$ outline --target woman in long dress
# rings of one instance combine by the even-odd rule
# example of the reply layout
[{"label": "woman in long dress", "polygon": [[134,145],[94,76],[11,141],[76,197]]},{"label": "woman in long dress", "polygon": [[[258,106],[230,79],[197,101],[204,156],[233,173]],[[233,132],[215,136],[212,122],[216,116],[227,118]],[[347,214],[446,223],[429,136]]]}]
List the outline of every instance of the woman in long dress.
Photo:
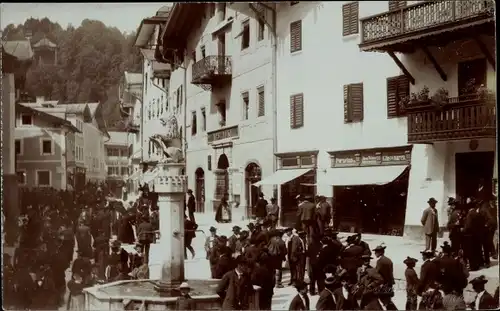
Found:
[{"label": "woman in long dress", "polygon": [[231,222],[231,209],[227,201],[227,194],[221,198],[221,201],[218,208],[217,209],[215,220],[220,223],[227,223]]},{"label": "woman in long dress", "polygon": [[85,285],[82,278],[78,273],[74,273],[71,280],[69,281],[67,285],[69,292],[69,297],[67,307],[67,311],[85,311],[85,299],[83,291]]}]

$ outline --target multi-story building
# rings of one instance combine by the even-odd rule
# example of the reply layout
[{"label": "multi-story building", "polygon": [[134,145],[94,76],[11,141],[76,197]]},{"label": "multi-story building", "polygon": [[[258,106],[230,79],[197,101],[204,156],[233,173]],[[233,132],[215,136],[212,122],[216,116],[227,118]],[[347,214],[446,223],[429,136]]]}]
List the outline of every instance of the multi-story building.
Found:
[{"label": "multi-story building", "polygon": [[106,157],[105,160],[107,171],[106,181],[108,184],[113,194],[118,198],[122,198],[126,192],[125,182],[128,178],[129,172],[129,148],[128,133],[125,131],[120,132],[114,131],[109,131],[110,139],[105,142]]},{"label": "multi-story building", "polygon": [[139,184],[138,178],[141,176],[141,169],[140,165],[141,161],[141,154],[142,148],[140,126],[141,122],[142,96],[143,77],[142,73],[133,73],[125,72],[120,86],[121,108],[125,123],[124,126],[128,133],[128,140],[130,148],[129,153],[129,177],[127,185],[128,194],[131,196],[138,194]]},{"label": "multi-story building", "polygon": [[9,195],[4,195],[2,205],[5,218],[4,226],[2,228],[6,234],[5,239],[6,244],[11,245],[16,241],[18,224],[19,207],[18,184],[16,169],[15,138],[15,129],[16,121],[15,104],[24,88],[26,73],[32,62],[33,54],[30,44],[28,40],[22,41],[3,41],[1,46],[2,52],[2,78],[1,83],[2,89],[1,108],[2,114],[2,190]]},{"label": "multi-story building", "polygon": [[58,189],[68,189],[68,169],[68,165],[74,162],[73,154],[75,142],[75,134],[80,130],[65,118],[65,107],[59,107],[53,102],[45,102],[39,99],[38,103],[24,103],[16,105],[16,123],[15,136],[16,172],[20,186],[33,187],[52,187]]},{"label": "multi-story building", "polygon": [[252,185],[260,180],[261,175],[271,175],[274,170],[273,121],[274,111],[272,97],[272,51],[269,26],[262,20],[257,19],[251,14],[240,14],[225,3],[195,3],[189,4],[174,4],[162,38],[163,57],[174,66],[170,83],[170,95],[172,106],[183,111],[185,144],[186,160],[189,188],[193,189],[198,203],[197,212],[213,212],[223,195],[228,194],[234,221],[252,215],[252,208],[261,190],[269,198],[273,193],[272,184],[261,187]]},{"label": "multi-story building", "polygon": [[[359,26],[362,31],[359,38],[360,50],[367,55],[375,55],[378,51],[391,57],[401,70],[402,75],[397,84],[393,81],[388,82],[388,94],[399,95],[399,107],[393,103],[389,112],[407,122],[406,141],[413,145],[404,232],[412,235],[421,231],[419,219],[427,197],[436,197],[441,228],[446,225],[446,196],[456,197],[461,203],[465,203],[467,198],[478,196],[478,189],[485,188],[484,195],[496,191],[496,117],[495,100],[496,88],[495,37],[495,5],[493,1],[465,0],[435,2],[427,1],[390,1],[372,13],[377,15],[361,19]],[[403,79],[409,82],[409,93],[399,94],[399,86]],[[401,95],[410,96],[401,101]],[[486,200],[490,197],[480,197]]]},{"label": "multi-story building", "polygon": [[[479,98],[457,97],[467,84],[461,74],[475,79],[474,86],[484,85],[490,87],[496,85],[490,57],[494,40],[490,33],[494,18],[489,14],[488,1],[468,1],[420,2],[406,5],[406,1],[341,2],[286,2],[271,6],[259,4],[237,4],[240,12],[253,12],[264,20],[276,13],[277,61],[277,115],[282,116],[277,124],[277,142],[278,172],[266,175],[261,183],[280,184],[280,202],[286,223],[296,211],[295,195],[300,194],[320,194],[332,199],[336,210],[335,221],[340,230],[355,230],[383,234],[412,234],[414,227],[420,227],[419,219],[429,197],[438,199],[441,225],[445,224],[446,196],[467,197],[465,190],[458,190],[458,163],[479,163],[472,167],[486,167],[472,179],[491,180],[494,145],[493,139],[494,115]],[[480,34],[477,40],[464,40],[466,31]],[[461,154],[475,150],[473,161]],[[463,189],[472,185],[463,183],[464,177],[460,177]],[[427,18],[432,11],[438,20]],[[472,68],[483,68],[479,74]],[[375,50],[387,53],[367,53]],[[477,151],[490,151],[486,155]],[[429,95],[424,86],[433,92]]]},{"label": "multi-story building", "polygon": [[106,160],[105,142],[109,140],[110,137],[106,129],[105,122],[99,107],[100,103],[88,103],[91,117],[92,117],[91,122],[87,122],[83,124],[84,153],[85,173],[86,181],[97,182],[102,182],[106,180],[107,172],[105,160]]},{"label": "multi-story building", "polygon": [[[165,119],[172,113],[180,113],[181,109],[168,105],[171,101],[168,92],[171,69],[170,65],[159,61],[158,56],[158,39],[168,19],[170,7],[164,6],[158,10],[154,16],[142,20],[137,32],[135,46],[139,48],[143,56],[142,96],[142,100],[140,119],[140,155],[142,163],[149,163],[159,157],[161,151],[156,146],[151,139],[152,135],[159,134],[164,127],[160,119]],[[134,174],[130,178],[135,182],[149,182],[141,175]]]}]

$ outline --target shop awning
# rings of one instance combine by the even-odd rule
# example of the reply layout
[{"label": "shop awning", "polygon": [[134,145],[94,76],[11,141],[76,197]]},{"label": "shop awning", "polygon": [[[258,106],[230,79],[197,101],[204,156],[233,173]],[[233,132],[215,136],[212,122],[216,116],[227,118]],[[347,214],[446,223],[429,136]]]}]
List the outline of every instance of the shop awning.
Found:
[{"label": "shop awning", "polygon": [[254,186],[269,185],[280,185],[290,181],[300,176],[305,174],[311,170],[312,169],[282,169],[284,170],[279,170],[277,171],[273,174],[267,177],[260,181],[253,184]]},{"label": "shop awning", "polygon": [[359,167],[333,168],[329,169],[326,174],[325,183],[329,185],[338,186],[374,185],[384,185],[393,181],[401,175],[406,170],[408,166],[404,165],[398,165],[394,166],[381,166]]}]

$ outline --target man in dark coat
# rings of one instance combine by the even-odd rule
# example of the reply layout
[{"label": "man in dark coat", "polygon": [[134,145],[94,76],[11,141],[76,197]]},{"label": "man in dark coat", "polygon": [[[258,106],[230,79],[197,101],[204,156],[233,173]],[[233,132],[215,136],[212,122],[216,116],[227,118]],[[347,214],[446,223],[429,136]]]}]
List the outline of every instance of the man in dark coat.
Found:
[{"label": "man in dark coat", "polygon": [[336,299],[335,295],[334,297],[334,293],[335,287],[334,289],[335,279],[333,275],[328,277],[325,280],[325,288],[322,290],[320,292],[319,298],[316,305],[316,309],[317,311],[324,310],[337,310]]},{"label": "man in dark coat", "polygon": [[223,235],[218,237],[215,241],[214,245],[209,254],[209,261],[211,269],[211,272],[212,278],[215,278],[217,274],[217,263],[225,248],[226,248],[227,240],[228,240],[226,236]]},{"label": "man in dark coat", "polygon": [[307,197],[300,202],[298,208],[298,214],[302,225],[302,229],[306,234],[307,239],[310,239],[312,234],[313,234],[316,226],[316,209],[315,205],[311,202],[311,198]]},{"label": "man in dark coat", "polygon": [[328,226],[332,218],[331,213],[331,208],[330,204],[326,201],[326,197],[321,195],[318,197],[319,201],[317,211],[317,219],[319,231],[319,235],[323,235],[325,230]]},{"label": "man in dark coat", "polygon": [[216,291],[223,301],[221,310],[250,310],[250,301],[254,293],[254,291],[249,274],[249,270],[248,263],[241,256],[236,259],[237,263],[237,267],[233,270],[226,273],[220,281]]},{"label": "man in dark coat", "polygon": [[84,252],[86,257],[91,258],[93,253],[92,244],[92,237],[90,229],[90,227],[86,226],[84,222],[81,222],[77,229],[76,238],[77,242],[78,250]]},{"label": "man in dark coat", "polygon": [[145,263],[149,263],[149,256],[150,244],[154,242],[154,228],[150,221],[149,215],[143,214],[141,218],[141,221],[137,228],[137,234],[139,243],[143,246],[143,255]]},{"label": "man in dark coat", "polygon": [[343,269],[347,270],[348,275],[350,284],[353,285],[357,283],[357,270],[362,264],[361,256],[363,255],[363,248],[360,246],[355,244],[356,236],[349,236],[347,239],[347,246],[343,251],[341,255],[341,259],[340,263]]},{"label": "man in dark coat", "polygon": [[264,195],[262,192],[260,192],[258,201],[256,202],[255,209],[255,215],[258,221],[261,222],[267,217],[267,208],[268,202],[269,201],[265,200]]},{"label": "man in dark coat", "polygon": [[321,275],[325,275],[321,268],[319,264],[318,258],[319,252],[322,246],[321,242],[320,242],[319,238],[313,238],[309,243],[306,252],[306,256],[309,258],[308,263],[308,269],[307,269],[309,280],[309,292],[311,296],[316,294],[316,284],[319,293],[323,290],[324,283],[320,281],[318,282],[319,279],[322,279]]},{"label": "man in dark coat", "polygon": [[271,273],[275,272],[276,276],[275,277],[276,287],[281,288],[283,287],[282,283],[283,265],[283,261],[286,261],[287,250],[286,245],[282,237],[284,235],[284,231],[273,229],[270,233],[270,239],[268,249],[270,258],[269,259],[269,264],[272,269]]},{"label": "man in dark coat", "polygon": [[442,246],[442,256],[436,259],[436,263],[438,264],[440,271],[438,282],[445,287],[449,288],[461,294],[467,285],[467,278],[464,274],[460,265],[459,261],[454,258],[451,254],[452,248],[446,240]]},{"label": "man in dark coat", "polygon": [[256,264],[252,270],[251,276],[252,284],[260,287],[259,296],[259,310],[271,310],[272,303],[272,299],[274,292],[274,285],[275,283],[273,271],[270,264],[270,257],[265,253],[261,253],[258,259]]},{"label": "man in dark coat", "polygon": [[86,257],[86,253],[79,250],[78,251],[78,256],[74,261],[71,269],[72,273],[76,273],[82,277],[85,281],[90,277],[92,269],[92,264],[89,257]]},{"label": "man in dark coat", "polygon": [[449,231],[449,236],[451,244],[452,252],[456,254],[462,247],[462,232],[464,221],[464,217],[463,212],[461,208],[459,208],[458,204],[455,199],[450,197],[448,200],[448,205],[450,206],[451,212],[448,220],[447,227]]},{"label": "man in dark coat", "polygon": [[195,251],[191,244],[192,244],[192,240],[196,237],[196,231],[198,227],[196,223],[185,217],[184,224],[184,237],[185,255],[185,259],[187,259],[187,249],[191,252],[193,260],[195,257]]},{"label": "man in dark coat", "polygon": [[407,267],[405,271],[406,287],[407,298],[406,303],[405,310],[416,310],[418,306],[418,297],[417,290],[420,282],[414,268],[418,260],[414,258],[408,256],[403,262]]},{"label": "man in dark coat", "polygon": [[294,285],[297,290],[298,294],[293,298],[289,306],[289,311],[306,311],[310,310],[310,300],[307,294],[308,288],[307,289],[307,284],[303,281],[296,281],[295,280]]},{"label": "man in dark coat", "polygon": [[498,301],[495,301],[491,295],[485,289],[485,285],[488,281],[483,274],[480,276],[473,279],[469,282],[472,286],[475,293],[477,294],[475,298],[470,307],[474,310],[482,310],[495,309],[498,305]]},{"label": "man in dark coat", "polygon": [[230,251],[234,254],[236,250],[236,244],[240,237],[241,227],[237,226],[233,226],[232,231],[233,231],[233,235],[230,236],[228,240],[228,247],[232,250]]},{"label": "man in dark coat", "polygon": [[417,291],[420,296],[431,287],[438,280],[440,273],[439,267],[437,263],[433,260],[435,253],[429,250],[425,250],[421,252],[423,261],[420,271],[420,282],[419,287]]},{"label": "man in dark coat", "polygon": [[220,255],[217,261],[215,269],[215,274],[213,278],[218,279],[222,279],[223,276],[228,272],[234,269],[234,261],[232,257],[231,249],[230,248],[226,246],[221,246],[218,251]]},{"label": "man in dark coat", "polygon": [[123,215],[119,222],[118,233],[118,239],[123,243],[129,244],[133,244],[135,241],[134,231],[132,225],[132,221],[133,223],[135,219],[135,215],[131,214],[127,214]]},{"label": "man in dark coat", "polygon": [[464,254],[469,263],[469,271],[477,271],[483,263],[482,248],[482,243],[478,242],[483,240],[486,227],[486,221],[484,217],[480,212],[477,203],[474,199],[471,199],[469,206],[469,210],[465,219],[464,230],[464,236],[466,247],[464,247]]},{"label": "man in dark coat", "polygon": [[355,244],[361,246],[363,249],[363,255],[367,255],[371,256],[371,254],[372,252],[368,243],[362,240],[362,235],[359,231],[356,235],[356,237]]},{"label": "man in dark coat", "polygon": [[305,242],[300,235],[305,235],[304,231],[299,234],[294,232],[289,242],[288,251],[288,258],[290,267],[291,279],[290,283],[292,284],[297,281],[304,281],[304,274],[303,272],[305,268],[306,254]]},{"label": "man in dark coat", "polygon": [[189,218],[191,221],[196,223],[194,214],[196,210],[196,200],[191,189],[188,189],[187,192],[187,210],[189,214]]},{"label": "man in dark coat", "polygon": [[389,258],[385,256],[385,246],[378,245],[373,251],[377,259],[376,267],[375,268],[377,272],[381,275],[384,280],[384,284],[387,289],[391,289],[395,283],[393,272],[393,262]]},{"label": "man in dark coat", "polygon": [[439,231],[438,213],[436,207],[436,203],[438,202],[435,198],[431,197],[428,201],[429,206],[424,210],[421,220],[421,223],[424,227],[425,238],[426,244],[426,249],[435,252],[437,245],[437,235]]},{"label": "man in dark coat", "polygon": [[354,295],[352,293],[350,289],[349,278],[350,278],[346,270],[342,270],[337,276],[337,279],[341,282],[341,286],[334,291],[334,295],[336,299],[336,310],[358,310],[359,307]]}]

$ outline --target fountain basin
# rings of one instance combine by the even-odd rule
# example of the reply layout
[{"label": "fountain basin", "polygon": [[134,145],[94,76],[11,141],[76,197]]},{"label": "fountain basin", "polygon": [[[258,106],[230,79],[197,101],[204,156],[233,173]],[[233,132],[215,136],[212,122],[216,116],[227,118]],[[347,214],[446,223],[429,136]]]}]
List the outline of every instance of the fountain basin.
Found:
[{"label": "fountain basin", "polygon": [[[99,310],[124,311],[124,302],[129,305],[126,310],[138,310],[144,301],[144,311],[155,310],[175,310],[178,293],[177,291],[172,292],[171,295],[166,295],[155,290],[156,280],[127,280],[125,281],[117,281],[84,289],[85,297],[85,310]],[[220,310],[222,301],[219,296],[215,293],[219,280],[210,279],[208,280],[189,280],[188,282],[191,288],[191,296],[195,301],[197,310]]]}]

